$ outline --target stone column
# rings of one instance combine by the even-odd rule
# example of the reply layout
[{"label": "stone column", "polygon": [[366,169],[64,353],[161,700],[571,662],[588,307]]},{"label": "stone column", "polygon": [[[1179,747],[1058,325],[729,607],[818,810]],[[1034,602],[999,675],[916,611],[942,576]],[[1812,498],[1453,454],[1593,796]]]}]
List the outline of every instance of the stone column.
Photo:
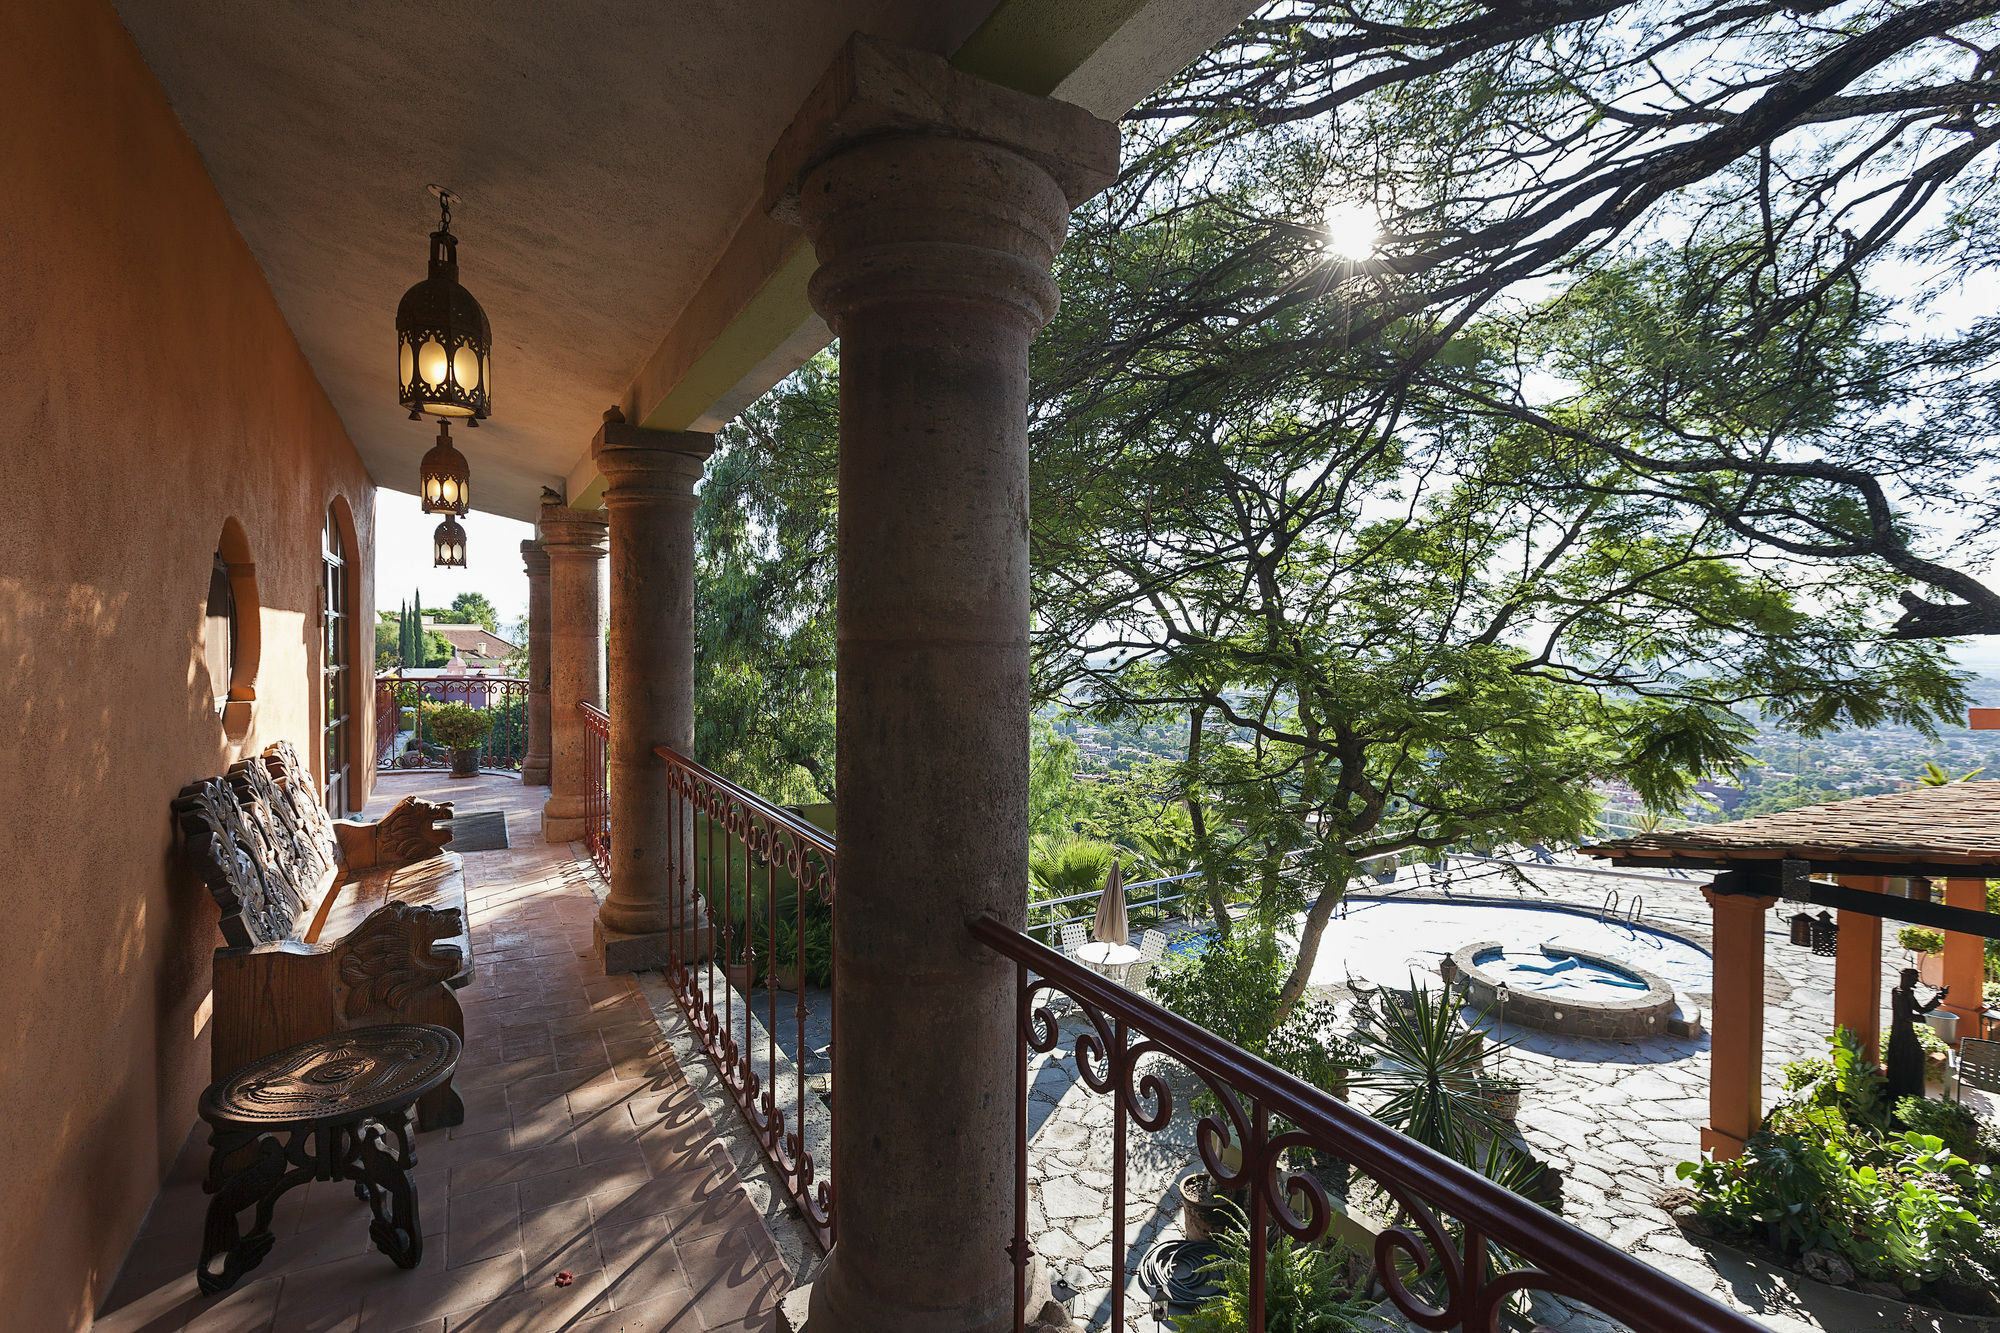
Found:
[{"label": "stone column", "polygon": [[610,521],[610,819],[614,831],[610,892],[598,915],[596,935],[607,973],[661,968],[669,962],[670,927],[680,919],[673,902],[674,868],[668,864],[674,809],[669,797],[667,768],[653,748],[663,744],[689,755],[694,729],[694,489],[713,446],[712,434],[648,430],[608,420],[593,442],[592,456],[608,483],[604,498]]},{"label": "stone column", "polygon": [[[1879,1060],[1881,1016],[1884,994],[1882,982],[1882,919],[1865,914],[1843,910],[1837,912],[1838,934],[1835,967],[1834,1024],[1854,1032],[1871,1059]],[[1839,883],[1848,888],[1885,894],[1887,879],[1877,876],[1839,876]]]},{"label": "stone column", "polygon": [[603,517],[559,504],[544,504],[540,519],[541,539],[550,564],[549,586],[550,750],[550,793],[543,810],[543,834],[549,842],[573,841],[585,833],[588,734],[577,708],[580,700],[602,708],[605,703],[605,643],[604,602],[607,525]]},{"label": "stone column", "polygon": [[[1951,992],[1940,1008],[1959,1016],[1958,1038],[1981,1036],[1980,1015],[1983,1008],[1984,938],[1959,932],[1944,932],[1943,983]],[[1947,906],[1982,912],[1987,911],[1986,884],[1983,879],[1950,878],[1944,884],[1944,899]]]},{"label": "stone column", "polygon": [[1720,1159],[1738,1156],[1761,1120],[1763,1033],[1765,1006],[1765,918],[1776,897],[1717,894],[1703,887],[1713,915],[1710,1118],[1700,1133],[1700,1148]]},{"label": "stone column", "polygon": [[809,295],[840,341],[837,785],[840,863],[834,934],[837,1242],[811,1293],[814,1333],[969,1333],[1007,1328],[1012,1316],[1015,1087],[1014,965],[971,941],[966,921],[988,911],[1017,928],[1024,922],[1028,839],[1028,346],[1058,301],[1050,269],[1072,205],[1109,183],[1117,164],[1117,130],[1075,107],[986,84],[934,58],[854,37],[774,151],[766,181],[774,215],[803,224],[820,260]]},{"label": "stone column", "polygon": [[549,558],[539,538],[520,543],[529,586],[528,613],[528,647],[527,747],[522,766],[523,785],[549,786],[550,774]]}]

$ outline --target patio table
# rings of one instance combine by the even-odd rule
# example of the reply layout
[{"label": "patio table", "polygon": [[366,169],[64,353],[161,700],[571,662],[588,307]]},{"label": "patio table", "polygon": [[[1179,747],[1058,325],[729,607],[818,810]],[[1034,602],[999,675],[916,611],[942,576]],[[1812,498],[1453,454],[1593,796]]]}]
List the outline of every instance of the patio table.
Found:
[{"label": "patio table", "polygon": [[[420,1024],[389,1024],[355,1029],[300,1043],[249,1063],[208,1087],[199,1102],[199,1115],[211,1125],[211,1159],[203,1190],[211,1194],[196,1277],[203,1294],[225,1291],[266,1256],[276,1241],[270,1225],[276,1201],[289,1189],[309,1181],[353,1180],[356,1196],[371,1205],[370,1238],[399,1268],[415,1268],[422,1258],[423,1240],[413,1176],[416,1101],[449,1079],[462,1052],[458,1035],[444,1027]],[[239,1213],[255,1207],[249,1234],[239,1232]],[[210,1266],[221,1255],[220,1272]]]},{"label": "patio table", "polygon": [[1139,949],[1128,944],[1116,944],[1090,940],[1075,951],[1078,960],[1109,977],[1122,981],[1125,969],[1140,959],[1141,953]]}]

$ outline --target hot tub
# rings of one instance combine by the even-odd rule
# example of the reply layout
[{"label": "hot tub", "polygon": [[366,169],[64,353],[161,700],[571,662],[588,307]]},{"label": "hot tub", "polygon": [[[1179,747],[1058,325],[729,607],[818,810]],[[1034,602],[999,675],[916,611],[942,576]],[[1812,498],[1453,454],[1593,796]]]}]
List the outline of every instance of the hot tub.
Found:
[{"label": "hot tub", "polygon": [[1608,1039],[1631,1040],[1665,1033],[1677,1007],[1674,990],[1665,980],[1630,963],[1572,945],[1557,942],[1509,949],[1496,939],[1464,945],[1451,955],[1470,1005],[1509,1022],[1557,1033]]}]

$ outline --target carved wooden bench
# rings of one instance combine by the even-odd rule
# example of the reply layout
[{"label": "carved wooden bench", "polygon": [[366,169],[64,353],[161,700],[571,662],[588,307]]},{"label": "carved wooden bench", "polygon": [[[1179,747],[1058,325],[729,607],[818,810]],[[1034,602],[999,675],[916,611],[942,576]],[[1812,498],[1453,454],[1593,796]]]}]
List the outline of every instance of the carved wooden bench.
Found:
[{"label": "carved wooden bench", "polygon": [[[462,859],[442,850],[450,835],[433,826],[450,815],[451,805],[406,797],[376,823],[330,819],[291,743],[281,740],[258,757],[237,762],[225,777],[194,782],[181,790],[172,807],[194,869],[217,902],[225,944],[213,954],[212,1070],[217,1079],[256,1058],[341,1030],[386,1023],[436,1024],[464,1037],[463,1013],[453,992],[472,976]],[[449,1082],[418,1102],[419,1125],[427,1129],[463,1123],[463,1103]]]}]

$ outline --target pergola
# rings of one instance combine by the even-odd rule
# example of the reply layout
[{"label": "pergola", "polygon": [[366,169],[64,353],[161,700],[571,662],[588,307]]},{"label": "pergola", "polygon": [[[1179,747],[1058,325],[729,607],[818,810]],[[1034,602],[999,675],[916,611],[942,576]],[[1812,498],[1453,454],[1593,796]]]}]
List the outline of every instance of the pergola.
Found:
[{"label": "pergola", "polygon": [[[2000,920],[1986,911],[1985,879],[2000,876],[2000,782],[1961,782],[1804,807],[1719,825],[1639,835],[1583,849],[1620,865],[1714,870],[1716,874],[1704,891],[1714,915],[1710,1114],[1701,1145],[1716,1156],[1735,1156],[1761,1121],[1766,912],[1781,899],[1837,911],[1834,1023],[1855,1033],[1871,1054],[1878,1054],[1883,992],[1881,931],[1884,918],[1941,930],[1945,939],[1944,982],[1952,991],[1943,1008],[1975,1026],[1982,1004],[1984,939],[2000,936]],[[1924,881],[1943,882],[1942,901],[1935,900]]]}]

